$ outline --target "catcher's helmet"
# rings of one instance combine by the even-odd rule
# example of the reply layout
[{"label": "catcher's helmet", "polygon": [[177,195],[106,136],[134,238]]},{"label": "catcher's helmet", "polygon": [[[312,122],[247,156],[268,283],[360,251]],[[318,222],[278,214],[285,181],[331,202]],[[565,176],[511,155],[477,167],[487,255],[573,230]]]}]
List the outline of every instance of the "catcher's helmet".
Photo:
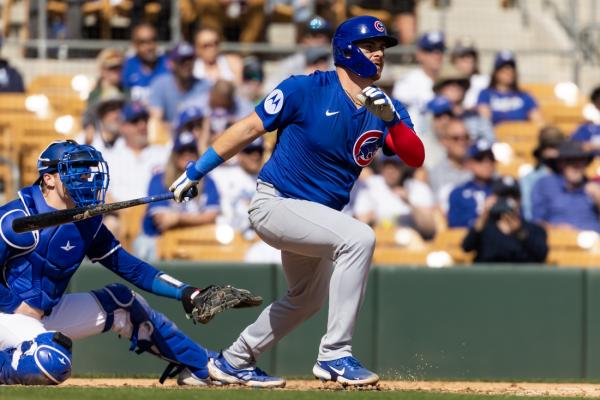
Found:
[{"label": "catcher's helmet", "polygon": [[370,16],[357,16],[349,19],[339,25],[335,32],[332,42],[335,66],[343,66],[359,76],[368,78],[376,75],[377,71],[376,67],[361,51],[355,43],[369,39],[384,39],[386,47],[391,47],[397,45],[398,41],[392,36],[388,35],[385,25],[377,18]]},{"label": "catcher's helmet", "polygon": [[54,141],[39,155],[37,165],[39,176],[36,183],[40,182],[44,174],[58,172],[60,177],[75,205],[79,207],[104,203],[109,181],[108,165],[104,160],[100,152],[91,146],[79,144],[72,140]]}]

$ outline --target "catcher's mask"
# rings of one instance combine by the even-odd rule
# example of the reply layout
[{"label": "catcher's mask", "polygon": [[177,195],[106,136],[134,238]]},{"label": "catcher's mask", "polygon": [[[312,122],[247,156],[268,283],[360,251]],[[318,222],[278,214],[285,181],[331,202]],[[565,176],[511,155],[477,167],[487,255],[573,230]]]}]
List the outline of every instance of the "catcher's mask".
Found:
[{"label": "catcher's mask", "polygon": [[38,160],[39,182],[44,174],[58,172],[61,180],[70,196],[77,207],[104,204],[109,181],[109,173],[108,166],[101,153],[91,146],[78,144],[72,140],[52,142],[40,156]]}]

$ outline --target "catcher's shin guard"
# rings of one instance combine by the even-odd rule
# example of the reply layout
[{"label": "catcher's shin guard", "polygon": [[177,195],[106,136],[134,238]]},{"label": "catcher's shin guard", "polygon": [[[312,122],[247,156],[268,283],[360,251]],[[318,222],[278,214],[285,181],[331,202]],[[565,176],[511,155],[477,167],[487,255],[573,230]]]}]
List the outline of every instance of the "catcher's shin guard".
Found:
[{"label": "catcher's shin guard", "polygon": [[121,284],[110,284],[102,289],[91,291],[107,314],[104,331],[110,330],[114,321],[114,311],[121,309],[127,311],[132,328],[130,350],[139,354],[146,351],[150,352],[170,362],[160,379],[161,383],[169,377],[173,377],[186,367],[196,376],[202,379],[208,377],[207,362],[207,351],[192,340],[171,321],[167,317],[151,308],[141,296],[135,293],[127,287]]},{"label": "catcher's shin guard", "polygon": [[23,342],[16,347],[0,352],[0,384],[43,385],[57,385],[69,378],[71,374],[71,349],[72,343],[69,338],[57,332],[45,332],[32,340]]}]

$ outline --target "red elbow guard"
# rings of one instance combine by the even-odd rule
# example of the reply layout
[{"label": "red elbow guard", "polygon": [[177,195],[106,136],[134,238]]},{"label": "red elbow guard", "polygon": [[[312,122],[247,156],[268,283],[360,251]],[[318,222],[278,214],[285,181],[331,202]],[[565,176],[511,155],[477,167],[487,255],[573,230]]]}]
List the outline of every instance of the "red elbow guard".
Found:
[{"label": "red elbow guard", "polygon": [[425,157],[425,150],[422,142],[415,132],[402,122],[400,122],[393,126],[389,127],[389,132],[385,140],[386,145],[408,165],[414,168],[422,167]]}]

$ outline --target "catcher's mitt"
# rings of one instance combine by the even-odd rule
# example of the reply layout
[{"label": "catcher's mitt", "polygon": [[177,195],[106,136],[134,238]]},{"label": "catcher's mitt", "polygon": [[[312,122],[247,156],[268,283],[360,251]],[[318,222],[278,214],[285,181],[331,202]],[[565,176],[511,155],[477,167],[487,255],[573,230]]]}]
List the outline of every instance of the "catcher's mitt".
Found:
[{"label": "catcher's mitt", "polygon": [[203,324],[207,323],[218,313],[231,308],[242,308],[258,306],[262,303],[262,297],[254,295],[250,291],[243,289],[239,289],[228,285],[223,287],[216,285],[211,285],[204,289],[190,288],[186,288],[182,296],[182,300],[184,308],[188,317],[192,319],[194,323],[199,322]]}]

